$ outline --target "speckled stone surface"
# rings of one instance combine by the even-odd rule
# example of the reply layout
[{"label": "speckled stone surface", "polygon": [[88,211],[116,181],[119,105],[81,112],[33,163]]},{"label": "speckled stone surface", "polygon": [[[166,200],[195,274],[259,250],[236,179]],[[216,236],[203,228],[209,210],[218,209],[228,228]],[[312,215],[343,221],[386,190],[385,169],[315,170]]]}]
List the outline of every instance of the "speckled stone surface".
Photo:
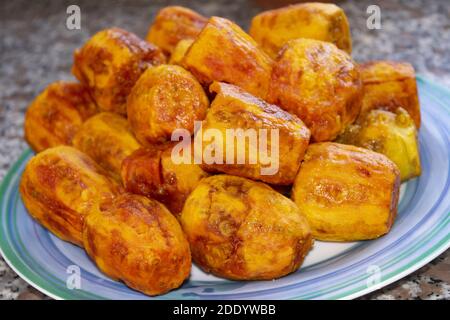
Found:
[{"label": "speckled stone surface", "polygon": [[[266,8],[286,1],[255,0],[251,1],[185,1],[150,1],[146,0],[110,1],[105,0],[89,1],[74,0],[68,1],[12,1],[0,0],[0,179],[2,179],[11,165],[27,147],[22,138],[22,127],[25,109],[30,101],[51,81],[72,79],[70,72],[73,51],[94,33],[104,27],[117,26],[130,30],[143,37],[157,10],[168,4],[177,4],[190,7],[206,15],[218,15],[233,19],[246,29],[253,15]],[[433,1],[420,0],[398,1],[386,1],[364,0],[360,1],[340,1],[348,16],[351,24],[354,49],[353,56],[358,61],[377,59],[389,59],[406,60],[413,64],[419,73],[429,77],[450,88],[450,4],[449,0]],[[448,250],[438,258],[409,276],[382,289],[363,297],[363,299],[450,299],[450,254]],[[0,299],[47,299],[44,295],[29,286],[12,271],[0,257]],[[69,4],[78,4],[81,8],[81,30],[71,31],[65,28],[66,9]],[[366,26],[366,8],[373,4],[378,4],[381,10],[382,30],[368,30]]]}]

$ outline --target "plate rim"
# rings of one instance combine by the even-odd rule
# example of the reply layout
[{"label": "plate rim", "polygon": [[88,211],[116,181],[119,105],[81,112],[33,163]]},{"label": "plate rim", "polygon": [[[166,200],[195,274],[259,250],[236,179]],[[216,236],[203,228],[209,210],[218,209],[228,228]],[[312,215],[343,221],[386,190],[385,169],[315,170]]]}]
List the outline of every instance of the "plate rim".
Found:
[{"label": "plate rim", "polygon": [[[361,290],[357,288],[354,289],[354,292],[341,296],[329,298],[331,299],[346,300],[354,299],[380,289],[409,275],[422,267],[439,256],[450,247],[450,234],[449,234],[425,252],[405,266],[393,271],[395,274],[373,286],[367,287]],[[3,245],[8,243],[2,234],[0,235],[0,254],[9,267],[27,283],[39,291],[56,300],[69,299],[77,299],[77,297],[69,294],[66,296],[54,293],[50,290],[55,288],[50,285],[46,286],[45,283],[41,285],[32,279],[31,275],[27,275],[14,264],[10,256],[6,255]],[[6,199],[5,192],[9,185],[10,180],[14,177],[18,169],[24,162],[27,157],[33,153],[28,147],[19,157],[8,170],[0,185],[0,204],[3,209],[3,204]],[[416,76],[417,81],[429,86],[434,89],[442,92],[450,98],[450,89],[446,87],[436,83],[432,80],[420,74]],[[450,114],[450,106],[442,104],[444,110]],[[294,295],[288,299],[300,299]],[[98,298],[109,299],[99,295]],[[19,261],[19,265],[22,263]]]}]

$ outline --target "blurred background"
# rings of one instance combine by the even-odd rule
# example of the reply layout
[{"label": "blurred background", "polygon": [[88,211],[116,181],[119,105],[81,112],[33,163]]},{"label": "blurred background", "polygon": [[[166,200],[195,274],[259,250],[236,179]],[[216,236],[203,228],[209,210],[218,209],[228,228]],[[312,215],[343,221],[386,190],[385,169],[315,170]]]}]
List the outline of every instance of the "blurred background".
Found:
[{"label": "blurred background", "polygon": [[[198,1],[177,0],[173,1],[151,0],[80,0],[12,1],[0,0],[0,181],[10,166],[27,147],[22,137],[23,116],[27,106],[37,94],[53,81],[74,79],[70,72],[74,50],[82,45],[88,38],[101,29],[113,26],[122,27],[144,38],[156,12],[166,5],[181,5],[195,10],[206,16],[216,15],[225,17],[235,21],[246,30],[253,16],[261,11],[283,6],[297,1],[280,0]],[[413,64],[417,73],[430,78],[444,86],[450,87],[450,0],[408,0],[402,1],[348,0],[344,1],[332,1],[344,9],[349,19],[353,41],[353,57],[358,61],[378,59],[403,60]],[[450,256],[448,252],[412,275],[382,290],[368,295],[364,299],[419,298],[450,299]],[[0,259],[0,299],[41,299],[46,297],[29,287]],[[66,26],[67,6],[77,4],[81,10],[81,30],[68,30]],[[371,5],[378,5],[381,15],[381,29],[368,29],[367,20],[370,15],[366,9]]]}]

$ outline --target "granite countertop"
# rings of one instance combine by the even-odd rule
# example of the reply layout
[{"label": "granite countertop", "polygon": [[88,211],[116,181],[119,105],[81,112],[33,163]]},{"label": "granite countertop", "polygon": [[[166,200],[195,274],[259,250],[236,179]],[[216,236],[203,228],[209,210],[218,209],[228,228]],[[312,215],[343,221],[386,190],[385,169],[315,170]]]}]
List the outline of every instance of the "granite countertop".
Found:
[{"label": "granite countertop", "polygon": [[[251,17],[277,1],[262,0],[234,1],[221,0],[211,1],[150,1],[146,0],[110,1],[106,0],[34,1],[17,0],[13,1],[1,1],[0,7],[0,82],[0,179],[2,179],[11,165],[27,147],[22,137],[22,125],[27,104],[52,81],[73,79],[70,73],[73,51],[98,30],[112,26],[122,27],[144,37],[155,12],[164,5],[175,4],[190,7],[206,15],[218,15],[232,19],[247,29]],[[358,61],[377,59],[405,60],[413,64],[418,72],[450,88],[450,6],[447,0],[433,1],[418,0],[402,1],[386,1],[364,0],[360,1],[337,1],[345,10],[350,20],[354,49],[353,56]],[[450,299],[450,254],[448,250],[438,258],[409,276],[366,296],[361,299]],[[0,299],[46,299],[44,295],[32,288],[13,272],[0,257]],[[81,9],[81,30],[66,30],[66,8],[72,4],[78,4]],[[369,30],[366,26],[366,7],[376,3],[381,9],[381,30]],[[279,0],[284,4],[287,0]]]}]

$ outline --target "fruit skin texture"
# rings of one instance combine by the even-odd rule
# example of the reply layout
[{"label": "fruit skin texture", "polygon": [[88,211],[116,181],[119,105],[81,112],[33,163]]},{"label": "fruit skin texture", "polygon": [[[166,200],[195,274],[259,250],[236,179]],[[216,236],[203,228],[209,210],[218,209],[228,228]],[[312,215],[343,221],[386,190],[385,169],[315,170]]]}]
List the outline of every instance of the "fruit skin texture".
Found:
[{"label": "fruit skin texture", "polygon": [[[263,181],[269,183],[281,185],[288,185],[293,183],[309,141],[310,133],[308,129],[300,119],[279,108],[253,96],[238,87],[229,84],[214,82],[209,89],[217,94],[205,119],[202,124],[203,133],[210,129],[219,130],[223,138],[223,163],[208,163],[204,158],[201,167],[207,171],[216,171]],[[249,139],[245,139],[241,148],[237,139],[227,138],[227,131],[231,129],[241,130],[254,129],[256,143],[251,143]],[[260,148],[265,137],[267,141],[267,153],[272,159],[274,164],[278,160],[278,167],[272,172],[263,172],[262,169],[268,169],[272,165],[264,162],[261,157]],[[195,151],[198,157],[207,154],[205,150],[214,144],[219,151],[222,146],[215,141],[208,141],[203,135],[202,154],[198,154],[198,147]],[[245,160],[240,164],[237,156],[239,151],[243,154],[245,149]],[[272,154],[272,144],[278,144],[278,154]],[[272,139],[272,130],[278,132],[278,142]],[[250,155],[257,155],[256,163],[250,163]],[[232,163],[227,162],[227,158],[234,154]],[[261,129],[267,130],[267,135],[261,135]]]},{"label": "fruit skin texture", "polygon": [[401,180],[405,181],[421,175],[421,167],[419,147],[417,136],[418,134],[413,120],[407,112],[402,108],[398,108],[395,113],[383,110],[376,109],[369,112],[355,124],[349,126],[343,134],[338,138],[337,142],[361,147],[381,153],[385,155],[397,165],[400,171]]},{"label": "fruit skin texture", "polygon": [[151,68],[145,71],[132,90],[128,99],[127,106],[128,120],[135,135],[139,142],[145,146],[150,146],[156,143],[162,143],[170,140],[172,134],[175,129],[186,129],[192,134],[194,131],[194,122],[197,120],[203,120],[206,115],[207,108],[209,107],[209,100],[200,84],[191,73],[179,66],[173,65],[162,65],[157,67]]},{"label": "fruit skin texture", "polygon": [[157,200],[164,204],[178,219],[184,204],[188,196],[203,178],[210,175],[202,170],[198,164],[190,163],[186,164],[182,163],[178,164],[173,162],[171,157],[172,149],[172,144],[162,146],[154,146],[137,150],[124,160],[122,164],[122,179],[126,190],[129,192],[146,196]]},{"label": "fruit skin texture", "polygon": [[268,54],[272,57],[276,57],[279,50],[287,41],[299,38],[306,38],[324,41],[333,43],[340,49],[350,54],[352,50],[351,35],[348,20],[343,10],[334,4],[316,3],[303,3],[282,8],[263,12],[254,17],[252,21],[249,33]]},{"label": "fruit skin texture", "polygon": [[308,39],[295,39],[285,44],[273,65],[272,79],[268,101],[279,106],[302,119],[311,131],[313,141],[319,142],[334,140],[347,126],[355,121],[360,111],[363,92],[359,68],[349,55],[330,43]]},{"label": "fruit skin texture", "polygon": [[196,12],[187,8],[176,6],[169,6],[160,10],[150,28],[146,38],[147,41],[153,43],[162,49],[167,54],[172,53],[179,42],[186,39],[194,39],[206,24],[208,19]]},{"label": "fruit skin texture", "polygon": [[46,228],[64,241],[68,241],[82,247],[82,229],[85,218],[91,210],[103,201],[110,200],[122,192],[121,187],[113,180],[106,176],[104,170],[100,167],[88,156],[75,148],[67,146],[59,146],[45,150],[33,157],[26,166],[22,176],[19,189],[24,204],[30,215]]},{"label": "fruit skin texture", "polygon": [[186,53],[182,61],[182,65],[190,71],[203,85],[208,86],[214,81],[226,82],[240,87],[251,94],[260,98],[265,99],[268,92],[270,80],[272,59],[259,47],[255,41],[238,26],[232,22],[226,19],[218,17],[211,17],[202,31],[195,40]]},{"label": "fruit skin texture", "polygon": [[180,286],[189,275],[191,267],[191,258],[189,246],[178,222],[163,205],[156,201],[139,195],[123,194],[112,201],[103,204],[87,216],[83,232],[83,240],[87,253],[95,262],[100,270],[113,279],[121,280],[130,287],[149,295],[157,295],[165,293]]},{"label": "fruit skin texture", "polygon": [[224,278],[236,280],[267,280],[281,277],[297,270],[311,247],[313,242],[307,221],[293,202],[275,191],[265,184],[239,177],[224,175],[217,175],[202,180],[188,198],[184,207],[181,218],[182,225],[191,247],[193,260],[205,271]]},{"label": "fruit skin texture", "polygon": [[182,39],[184,40],[180,40],[174,49],[170,57],[169,64],[174,64],[182,66],[182,61],[186,53],[187,52],[194,41],[193,39]]},{"label": "fruit skin texture", "polygon": [[83,122],[98,112],[98,108],[90,96],[87,87],[79,83],[58,81],[51,84],[42,92],[35,99],[28,108],[25,117],[24,128],[25,138],[27,142],[35,152],[39,152],[51,147],[62,145],[71,145],[73,137],[78,131]]},{"label": "fruit skin texture", "polygon": [[97,33],[80,48],[74,53],[74,64],[72,68],[72,72],[79,81],[88,87],[92,96],[101,110],[106,111],[114,112],[122,115],[126,115],[126,100],[132,88],[137,80],[146,69],[166,62],[166,58],[162,51],[154,45],[139,38],[134,34],[118,28],[110,28]]},{"label": "fruit skin texture", "polygon": [[419,130],[421,122],[420,107],[414,68],[411,64],[405,62],[385,61],[371,61],[361,65],[361,73],[364,89],[364,94],[360,118],[362,118],[369,112],[374,109],[381,109],[394,112],[400,107],[406,110],[414,121],[415,125]]},{"label": "fruit skin texture", "polygon": [[363,148],[335,143],[328,142],[311,144],[307,151],[306,155],[294,184],[291,197],[308,220],[312,229],[313,237],[318,240],[331,241],[357,241],[377,238],[389,232],[396,216],[398,202],[400,182],[400,175],[397,166],[384,155]]},{"label": "fruit skin texture", "polygon": [[93,159],[108,172],[108,174],[119,182],[121,182],[120,176],[122,161],[134,151],[141,147],[132,132],[129,125],[127,119],[117,114],[108,112],[102,112],[92,117],[83,124],[73,140],[73,146],[89,155]]}]

